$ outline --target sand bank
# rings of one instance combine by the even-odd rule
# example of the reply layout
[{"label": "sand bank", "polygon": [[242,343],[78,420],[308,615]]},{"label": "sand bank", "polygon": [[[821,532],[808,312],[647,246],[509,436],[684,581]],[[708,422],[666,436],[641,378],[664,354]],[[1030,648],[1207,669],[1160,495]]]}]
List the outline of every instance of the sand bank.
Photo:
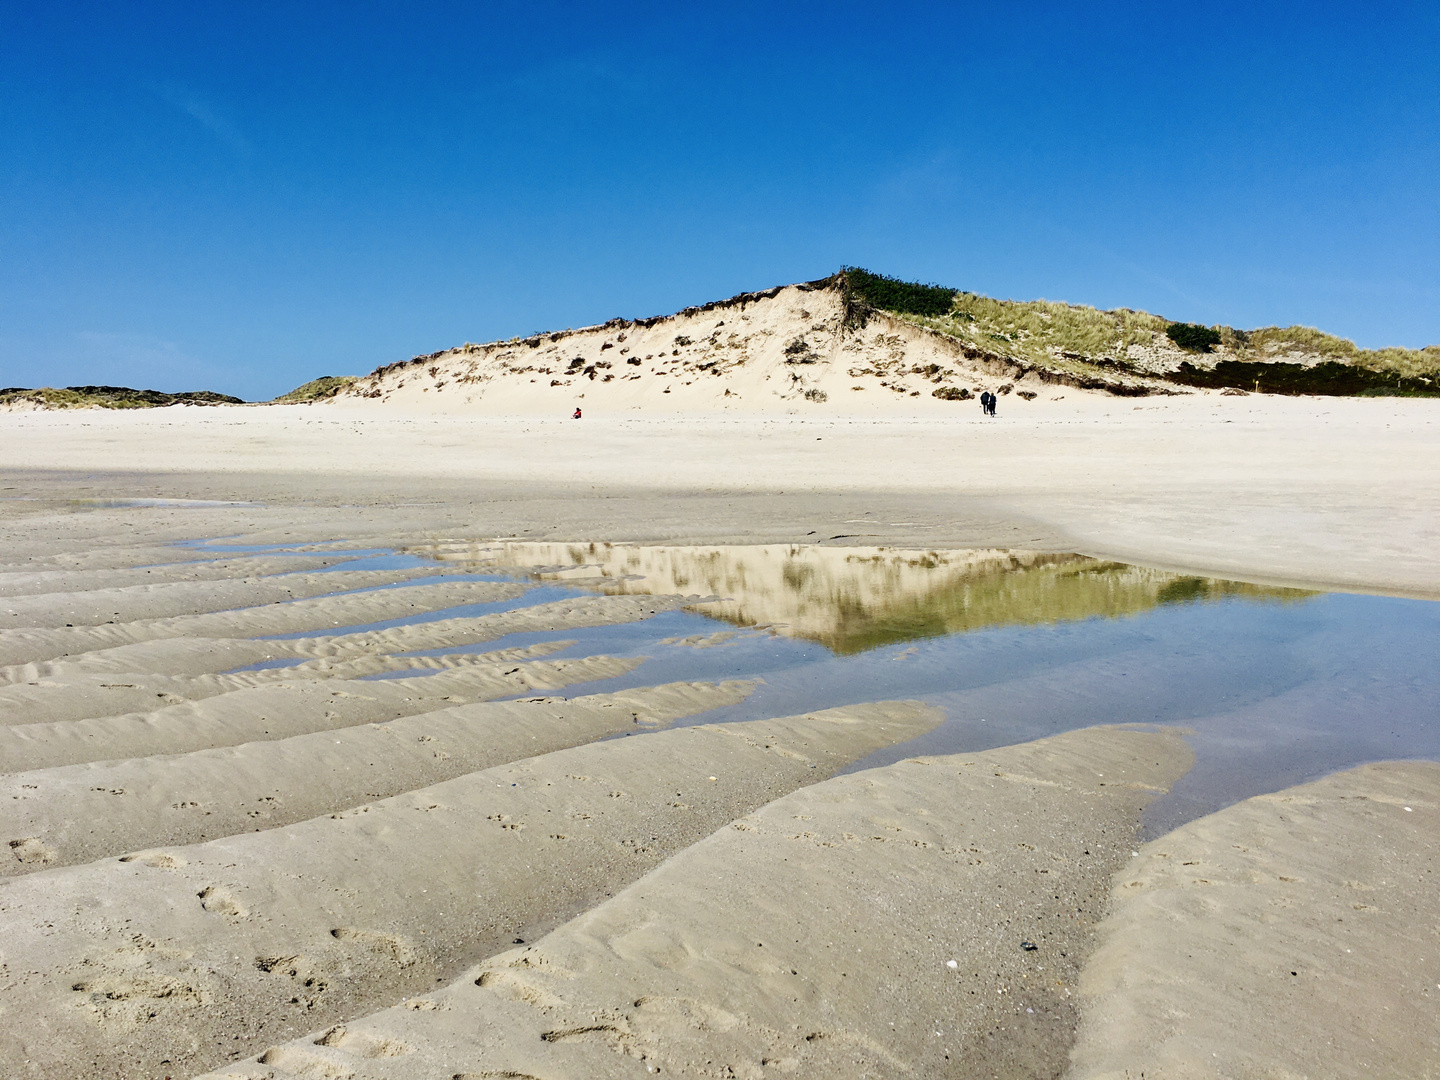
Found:
[{"label": "sand bank", "polygon": [[[491,582],[449,582],[438,584],[403,584],[411,574],[401,572],[394,575],[405,587],[373,587],[359,592],[339,592],[345,585],[337,581],[337,593],[309,599],[244,606],[249,597],[238,591],[239,606],[224,609],[222,597],[207,598],[206,603],[220,605],[215,611],[164,618],[106,619],[97,625],[75,620],[74,626],[0,631],[0,658],[14,666],[59,656],[75,657],[138,642],[183,638],[231,638],[311,632],[322,633],[331,628],[349,627],[408,617],[459,605],[495,603],[520,597],[526,590],[520,585]],[[0,678],[22,682],[32,676],[0,670]],[[373,585],[389,585],[382,573],[371,580]]]},{"label": "sand bank", "polygon": [[[243,691],[212,695],[218,707],[177,708],[166,708],[152,713],[97,716],[0,728],[0,752],[8,768],[17,771],[157,754],[172,754],[330,730],[359,722],[356,715],[410,715],[464,698],[477,701],[561,688],[570,683],[615,677],[640,665],[641,659],[597,656],[549,661],[524,659],[523,650],[467,657],[467,669],[427,678],[395,680],[323,680],[317,693],[296,693],[305,685],[279,679],[268,680],[281,692],[263,697],[245,695]],[[88,708],[83,685],[69,699],[76,709]],[[340,698],[350,698],[355,707],[340,709]],[[264,713],[254,711],[257,704],[267,707]]]},{"label": "sand bank", "polygon": [[1113,909],[1100,928],[1101,943],[1080,982],[1083,1021],[1069,1076],[1075,1080],[1150,1076],[1185,1079],[1230,1077],[1428,1077],[1440,1073],[1440,766],[1432,762],[1389,762],[1369,765],[1232,806],[1147,844],[1114,878]]},{"label": "sand bank", "polygon": [[[208,558],[146,566],[127,566],[110,569],[63,570],[0,570],[0,597],[106,589],[123,589],[131,586],[219,580],[234,578],[258,577],[318,570],[342,562],[347,556],[267,556],[224,558]],[[170,560],[185,552],[169,549],[164,557]]]},{"label": "sand bank", "polygon": [[[503,763],[612,736],[654,729],[675,719],[742,700],[753,688],[751,681],[719,684],[681,683],[569,700],[551,697],[450,707],[378,723],[354,724],[353,720],[332,730],[174,756],[183,739],[166,740],[170,756],[12,773],[0,778],[0,840],[19,841],[26,858],[0,863],[0,876],[89,861],[150,846],[186,844],[261,828],[273,828],[366,803]],[[590,664],[588,672],[609,675],[634,663]]]},{"label": "sand bank", "polygon": [[940,714],[919,704],[889,703],[828,711],[792,719],[679,729],[589,745],[471,774],[328,817],[194,846],[159,849],[130,859],[39,872],[5,883],[0,914],[0,1005],[14,1037],[0,1047],[0,1072],[12,1077],[95,1075],[154,1077],[194,1072],[313,1027],[415,994],[521,938],[530,938],[614,893],[668,857],[728,822],[875,749],[929,730]]},{"label": "sand bank", "polygon": [[[636,620],[699,598],[641,596],[637,597],[582,597],[481,616],[451,618],[332,636],[283,639],[197,638],[151,640],[43,665],[22,666],[9,685],[0,686],[0,716],[13,724],[42,724],[145,711],[158,699],[167,703],[193,700],[275,682],[305,678],[346,679],[386,672],[487,664],[486,658],[460,655],[452,659],[396,655],[415,651],[480,644],[514,633],[561,630]],[[526,667],[511,692],[551,688],[544,675],[532,682],[524,678]],[[288,666],[253,667],[287,659],[306,661]]]},{"label": "sand bank", "polygon": [[[783,620],[794,634],[844,650],[902,622],[904,634],[1147,610],[1176,582],[1164,570],[1233,575],[1249,581],[1440,595],[1440,461],[1431,402],[1228,399],[1014,401],[997,420],[842,416],[508,419],[277,408],[0,417],[0,572],[11,587],[0,644],[11,682],[0,690],[0,768],[45,771],[6,779],[15,875],[0,883],[0,1011],[14,1039],[1,1051],[5,1076],[179,1076],[274,1051],[250,1076],[319,1076],[600,1075],[662,1061],[827,1074],[1062,1071],[1076,1022],[1078,966],[1150,789],[1110,786],[1122,764],[1145,786],[1165,788],[1185,763],[1175,735],[1091,732],[964,758],[976,765],[903,763],[761,806],[934,718],[748,728],[787,735],[753,743],[690,728],[590,743],[479,772],[448,773],[528,751],[614,731],[613,718],[552,702],[473,704],[624,670],[639,658],[549,656],[557,642],[500,641],[505,635],[607,626],[710,601],[714,548],[748,542],[776,548],[716,609],[741,622]],[[354,593],[256,605],[245,590],[211,605],[188,571],[272,582],[275,570],[336,580],[315,571],[367,546],[466,553],[497,540],[556,551],[554,575],[616,593],[420,623]],[[1153,569],[1108,573],[1091,562],[1036,559],[1031,577],[985,579],[958,565],[937,593],[919,563],[956,546],[1129,557]],[[1138,1061],[1172,1062],[1190,1053],[1102,978],[1087,999]],[[1389,865],[1345,871],[1405,916],[1348,991],[1369,994],[1429,909],[1389,889]],[[670,542],[652,566],[659,596],[629,591],[627,559],[599,552],[561,558],[555,540]],[[1339,834],[1336,860],[1368,844],[1410,866],[1430,834],[1388,833],[1375,821]],[[1304,903],[1250,906],[1270,940],[1318,950]],[[1107,720],[1104,680],[1067,670],[1052,678]],[[848,560],[898,547],[917,561],[871,580]],[[1278,880],[1289,849],[1248,844],[1254,881]],[[1160,987],[1176,943],[1151,932],[1159,959],[1126,957]],[[241,546],[286,545],[292,557],[172,544],[224,537]],[[226,836],[166,820],[194,801]],[[264,501],[264,505],[109,505],[107,499]],[[394,591],[448,604],[442,583],[414,581]],[[601,903],[673,854],[648,883]],[[1236,1040],[1260,1061],[1265,1033]],[[532,956],[522,948],[577,915]],[[1235,962],[1236,995],[1251,994],[1244,963]],[[816,556],[792,544],[855,547]],[[416,999],[470,966],[469,979]]]},{"label": "sand bank", "polygon": [[[154,619],[172,615],[276,604],[304,597],[343,592],[391,584],[399,577],[427,572],[420,570],[398,575],[393,571],[358,571],[337,570],[320,573],[293,573],[199,581],[183,581],[60,593],[50,592],[8,597],[0,602],[0,617],[8,627],[49,628]],[[463,594],[465,584],[484,585],[489,583],[458,583]]]},{"label": "sand bank", "polygon": [[1143,804],[1185,771],[1190,752],[1175,735],[1092,729],[986,753],[913,760],[832,780],[781,799],[697,843],[611,900],[542,938],[492,957],[443,990],[269,1051],[221,1075],[246,1078],[337,1075],[394,1080],[439,1076],[634,1077],[643,1069],[663,1075],[939,1076],[1054,1075],[1077,1015],[1071,993],[1111,871],[1127,859]]}]

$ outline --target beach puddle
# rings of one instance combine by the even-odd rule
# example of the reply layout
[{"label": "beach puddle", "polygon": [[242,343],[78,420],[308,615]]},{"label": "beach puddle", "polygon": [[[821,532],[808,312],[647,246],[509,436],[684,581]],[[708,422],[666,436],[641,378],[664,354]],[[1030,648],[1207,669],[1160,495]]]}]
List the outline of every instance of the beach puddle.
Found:
[{"label": "beach puddle", "polygon": [[685,547],[590,544],[456,544],[411,548],[408,552],[472,573],[529,581],[540,586],[511,607],[540,602],[555,588],[610,595],[688,595],[706,599],[635,622],[513,634],[464,648],[424,650],[429,655],[521,647],[561,639],[575,642],[554,655],[644,657],[646,661],[620,678],[568,686],[568,697],[680,680],[759,678],[762,683],[748,700],[684,720],[703,723],[751,719],[890,698],[917,698],[945,709],[946,723],[916,742],[876,753],[856,769],[925,754],[978,751],[1097,724],[1181,725],[1198,752],[1196,768],[1151,808],[1146,823],[1153,834],[1236,801],[1366,761],[1410,757],[1440,758],[1440,603],[1384,597],[1318,593],[1174,573],[1075,555],[993,550],[935,551],[781,546]]}]

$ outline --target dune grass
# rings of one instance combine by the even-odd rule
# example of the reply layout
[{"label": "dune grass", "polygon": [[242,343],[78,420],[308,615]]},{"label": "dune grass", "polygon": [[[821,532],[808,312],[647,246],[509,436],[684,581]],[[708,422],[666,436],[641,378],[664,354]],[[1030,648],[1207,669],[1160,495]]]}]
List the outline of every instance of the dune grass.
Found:
[{"label": "dune grass", "polygon": [[[1131,371],[1154,368],[1168,379],[1193,356],[1208,353],[1253,381],[1252,365],[1279,364],[1301,368],[1323,368],[1311,390],[1302,371],[1288,371],[1282,381],[1291,392],[1352,393],[1375,390],[1384,381],[1395,387],[1395,392],[1428,394],[1440,390],[1440,347],[1361,349],[1353,342],[1306,326],[1266,327],[1247,331],[1225,326],[1208,327],[1178,322],[1145,312],[1123,308],[1108,310],[1059,302],[1001,300],[942,286],[905,281],[846,266],[834,279],[851,300],[940,332],[986,352],[1054,370]],[[1362,369],[1385,378],[1339,378],[1333,365]],[[1147,351],[1149,363],[1137,364],[1132,346]],[[1189,385],[1210,385],[1190,378]]]},{"label": "dune grass", "polygon": [[305,403],[332,398],[341,391],[358,380],[356,376],[324,376],[308,382],[283,395],[273,399],[272,404],[290,404]]},{"label": "dune grass", "polygon": [[152,390],[110,386],[75,386],[64,388],[7,388],[0,391],[0,405],[31,405],[44,409],[65,409],[86,408],[131,409],[164,407],[176,404],[216,405],[221,404],[244,404],[243,399],[210,391],[169,393]]}]

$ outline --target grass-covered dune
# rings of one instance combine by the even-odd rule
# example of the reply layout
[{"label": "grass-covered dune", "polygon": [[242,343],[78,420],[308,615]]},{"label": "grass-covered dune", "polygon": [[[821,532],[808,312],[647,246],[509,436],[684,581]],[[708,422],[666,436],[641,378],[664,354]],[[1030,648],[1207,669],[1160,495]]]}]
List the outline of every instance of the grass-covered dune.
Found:
[{"label": "grass-covered dune", "polygon": [[1101,377],[1120,372],[1193,386],[1288,394],[1440,395],[1440,347],[1361,349],[1352,342],[1306,326],[1267,327],[1250,330],[1173,322],[1160,316],[1124,308],[1107,311],[1059,302],[999,300],[953,288],[907,281],[848,266],[826,281],[845,294],[849,322],[860,325],[874,312],[882,312],[958,340],[968,348],[1048,371]]},{"label": "grass-covered dune", "polygon": [[356,376],[323,376],[306,383],[285,394],[273,399],[272,404],[298,404],[329,399],[358,380]]},{"label": "grass-covered dune", "polygon": [[[170,393],[149,389],[94,385],[86,386],[26,388],[16,387],[0,389],[0,408],[49,410],[86,408],[131,409],[157,408],[180,404],[203,405],[227,405],[246,404],[244,399],[211,391],[198,391]],[[272,404],[295,404],[326,400],[356,381],[355,376],[324,376],[308,382],[273,400]]]},{"label": "grass-covered dune", "polygon": [[0,407],[50,409],[94,408],[125,409],[155,408],[179,404],[203,405],[244,404],[243,399],[210,391],[169,393],[153,390],[111,386],[74,386],[63,388],[43,387],[34,389],[16,387],[0,389]]}]

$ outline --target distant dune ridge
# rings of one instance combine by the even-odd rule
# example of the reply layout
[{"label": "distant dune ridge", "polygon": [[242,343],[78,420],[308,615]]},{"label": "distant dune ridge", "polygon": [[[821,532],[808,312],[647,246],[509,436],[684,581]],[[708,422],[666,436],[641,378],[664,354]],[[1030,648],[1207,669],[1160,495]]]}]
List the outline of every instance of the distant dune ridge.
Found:
[{"label": "distant dune ridge", "polygon": [[[806,412],[907,414],[951,411],[986,390],[1025,401],[1095,393],[1135,397],[1215,391],[1227,394],[1257,393],[1386,396],[1440,396],[1440,348],[1361,350],[1352,342],[1303,326],[1249,330],[1181,323],[1129,308],[1109,311],[1057,302],[998,300],[948,287],[913,283],[848,266],[825,279],[745,293],[675,313],[452,348],[379,367],[368,376],[322,376],[264,404],[388,405],[435,413],[544,414],[575,407],[624,412]],[[0,389],[0,411],[93,407],[140,408],[187,404],[246,404],[240,399],[207,391],[172,394],[121,387]]]},{"label": "distant dune ridge", "polygon": [[44,387],[35,389],[16,387],[0,389],[0,411],[43,409],[99,408],[120,409],[152,408],[180,404],[208,406],[226,404],[244,404],[243,399],[210,391],[197,391],[173,393],[127,387],[87,385],[62,388]]},{"label": "distant dune ridge", "polygon": [[548,413],[571,404],[605,411],[872,412],[948,411],[986,390],[1027,400],[1088,392],[1141,396],[1213,389],[1231,392],[1427,395],[1440,392],[1440,349],[1368,351],[1306,327],[1246,331],[1178,323],[1126,309],[1110,312],[1059,303],[998,301],[938,286],[916,285],[849,267],[829,278],[735,296],[663,317],[629,320],[481,345],[469,344],[383,367],[337,392],[333,400],[346,405],[387,404],[434,412]]}]

